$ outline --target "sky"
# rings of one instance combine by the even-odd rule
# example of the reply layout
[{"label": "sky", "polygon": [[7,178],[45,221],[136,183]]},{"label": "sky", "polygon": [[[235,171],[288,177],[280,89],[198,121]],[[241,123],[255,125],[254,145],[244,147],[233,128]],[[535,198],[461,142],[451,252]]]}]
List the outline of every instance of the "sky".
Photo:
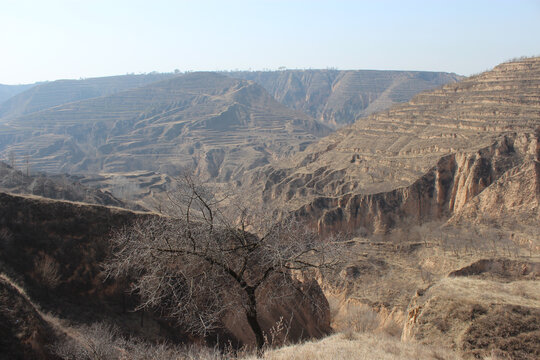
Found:
[{"label": "sky", "polygon": [[211,70],[239,70],[331,68],[345,69],[416,70],[443,71],[467,75],[487,70],[500,63],[516,57],[540,55],[540,0],[453,0],[409,1],[374,0],[370,1],[322,0],[222,0],[218,1],[128,0],[0,0],[0,84],[19,84],[70,78],[83,78],[134,73]]}]

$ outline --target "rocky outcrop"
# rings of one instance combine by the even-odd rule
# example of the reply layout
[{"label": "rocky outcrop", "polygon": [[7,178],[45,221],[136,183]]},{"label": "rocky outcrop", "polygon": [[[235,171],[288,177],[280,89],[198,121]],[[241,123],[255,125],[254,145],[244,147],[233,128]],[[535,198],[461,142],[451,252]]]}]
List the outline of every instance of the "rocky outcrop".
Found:
[{"label": "rocky outcrop", "polygon": [[453,215],[449,222],[455,224],[462,224],[467,222],[489,224],[497,223],[503,225],[515,226],[516,225],[522,225],[536,226],[540,221],[540,163],[537,161],[528,161],[509,170],[483,192],[469,202]]},{"label": "rocky outcrop", "polygon": [[440,159],[437,165],[408,187],[400,188],[387,192],[371,194],[345,194],[340,197],[324,198],[320,197],[295,212],[297,216],[308,219],[318,219],[317,226],[320,232],[339,231],[353,231],[359,228],[366,229],[371,232],[383,232],[403,222],[410,221],[417,223],[446,218],[459,211],[470,201],[509,171],[511,171],[528,155],[516,152],[513,145],[519,136],[505,136],[488,148],[481,149],[473,154],[461,153],[447,156]]}]

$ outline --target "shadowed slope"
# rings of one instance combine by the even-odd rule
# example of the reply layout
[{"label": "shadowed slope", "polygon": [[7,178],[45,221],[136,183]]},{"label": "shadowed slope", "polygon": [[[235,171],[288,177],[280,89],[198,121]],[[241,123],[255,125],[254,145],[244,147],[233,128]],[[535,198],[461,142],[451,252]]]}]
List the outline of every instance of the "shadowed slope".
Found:
[{"label": "shadowed slope", "polygon": [[[61,317],[75,323],[112,322],[125,331],[148,340],[180,342],[195,339],[195,335],[189,337],[183,329],[181,318],[177,327],[172,328],[173,319],[167,318],[158,311],[135,312],[134,308],[138,303],[137,295],[130,293],[128,279],[107,279],[102,266],[103,261],[111,255],[111,233],[136,221],[159,216],[155,214],[136,212],[118,208],[7,194],[0,192],[0,272],[5,272],[21,280],[32,299],[44,309],[51,310]],[[268,279],[256,293],[258,307],[257,312],[261,326],[266,334],[282,319],[287,321],[289,338],[297,340],[321,336],[329,332],[329,321],[328,303],[317,285],[309,289],[311,302],[302,297],[305,286],[297,285],[295,294],[288,299],[276,302],[275,298],[282,295],[283,288],[279,288],[274,280]],[[229,339],[234,344],[253,344],[255,339],[248,325],[243,306],[223,315],[223,326],[211,335],[215,341],[224,345]],[[0,280],[0,298],[2,293]]]},{"label": "shadowed slope", "polygon": [[87,187],[68,175],[46,176],[45,174],[33,175],[27,175],[0,161],[0,190],[12,193],[21,194],[31,194],[47,198],[58,199],[121,207],[126,207],[128,206],[110,193]]}]

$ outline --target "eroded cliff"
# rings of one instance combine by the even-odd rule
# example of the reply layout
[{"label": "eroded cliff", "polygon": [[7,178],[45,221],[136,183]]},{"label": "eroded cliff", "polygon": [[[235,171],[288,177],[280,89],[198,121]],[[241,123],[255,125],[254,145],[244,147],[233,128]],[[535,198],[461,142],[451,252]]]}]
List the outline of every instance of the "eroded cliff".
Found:
[{"label": "eroded cliff", "polygon": [[258,171],[250,179],[253,184],[261,183],[262,201],[287,209],[316,223],[321,231],[336,230],[352,231],[362,226],[371,231],[384,231],[405,219],[421,221],[450,216],[464,208],[467,203],[511,169],[538,161],[538,133],[536,129],[540,124],[540,58],[530,58],[502,64],[490,71],[415,97],[408,103],[357,121],[310,146],[287,163],[274,164]]}]

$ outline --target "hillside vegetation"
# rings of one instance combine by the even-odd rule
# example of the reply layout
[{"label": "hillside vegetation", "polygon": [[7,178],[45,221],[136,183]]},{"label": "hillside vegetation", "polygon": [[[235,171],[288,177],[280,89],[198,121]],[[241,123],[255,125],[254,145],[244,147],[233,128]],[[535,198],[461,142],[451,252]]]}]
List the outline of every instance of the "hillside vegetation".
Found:
[{"label": "hillside vegetation", "polygon": [[[353,95],[361,86],[361,73],[332,71],[289,71],[248,73],[267,85],[214,73],[191,73],[108,95],[68,103],[19,116],[0,118],[0,152],[20,169],[26,168],[80,172],[76,179],[123,197],[152,199],[153,213],[0,192],[0,353],[46,359],[91,358],[89,350],[103,358],[270,359],[539,359],[540,329],[540,58],[523,58],[500,65],[487,72],[414,96],[411,100],[359,119],[333,133],[321,120],[338,127],[346,118],[407,97],[417,77],[432,85],[443,77],[418,73],[371,73],[373,82],[385,77],[380,88],[368,86],[367,95]],[[26,191],[49,184],[4,165],[9,191]],[[210,325],[195,309],[222,316]],[[293,296],[283,299],[284,283],[290,284]],[[320,256],[328,266],[318,267],[312,261]],[[214,278],[218,292],[203,286]],[[63,191],[51,184],[50,191]]]},{"label": "hillside vegetation", "polygon": [[105,205],[124,207],[129,206],[111,194],[111,193],[98,190],[85,186],[72,177],[65,175],[47,176],[46,174],[32,175],[26,175],[21,171],[13,168],[7,164],[0,162],[0,191],[3,191],[18,194],[30,194],[40,196],[47,198],[58,199]]}]

